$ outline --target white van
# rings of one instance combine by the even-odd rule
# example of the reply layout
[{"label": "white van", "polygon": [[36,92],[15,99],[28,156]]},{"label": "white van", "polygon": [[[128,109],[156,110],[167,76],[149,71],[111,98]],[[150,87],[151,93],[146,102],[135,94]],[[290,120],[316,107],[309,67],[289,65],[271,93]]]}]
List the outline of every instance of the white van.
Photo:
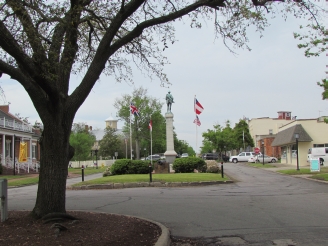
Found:
[{"label": "white van", "polygon": [[328,147],[317,147],[315,148],[310,148],[308,151],[307,159],[308,163],[311,159],[318,159],[319,157],[320,165],[324,165],[325,160],[326,161],[328,162]]}]

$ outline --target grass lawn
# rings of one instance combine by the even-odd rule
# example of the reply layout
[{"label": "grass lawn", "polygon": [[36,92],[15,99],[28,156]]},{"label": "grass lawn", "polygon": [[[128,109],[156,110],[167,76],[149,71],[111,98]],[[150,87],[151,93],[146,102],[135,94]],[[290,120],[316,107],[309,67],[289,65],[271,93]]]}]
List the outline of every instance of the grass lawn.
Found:
[{"label": "grass lawn", "polygon": [[[152,174],[152,182],[189,182],[210,181],[225,181],[230,179],[228,177],[222,178],[221,174],[207,173],[173,173],[169,174]],[[88,185],[95,184],[119,183],[138,182],[149,182],[150,178],[149,179],[149,174],[131,174],[127,175],[117,175],[104,177],[97,179],[92,180],[78,183],[73,185],[74,186]]]},{"label": "grass lawn", "polygon": [[312,172],[311,173],[310,168],[300,168],[300,170],[292,169],[283,170],[279,170],[278,172],[289,175],[295,175],[306,174],[310,174],[315,176],[321,174],[328,174],[328,167],[321,167],[320,170],[320,172]]},{"label": "grass lawn", "polygon": [[[0,179],[7,179],[8,181],[8,187],[21,186],[31,185],[39,183],[38,182],[39,178],[37,174],[26,174],[22,175],[0,175]],[[85,168],[84,171],[84,175],[87,175],[97,173],[101,173],[105,171],[105,169],[103,168],[97,168],[99,169],[93,168]],[[81,168],[70,168],[68,169],[69,173],[74,174],[82,175],[82,173]]]},{"label": "grass lawn", "polygon": [[[90,167],[86,168],[84,168],[84,175],[94,174],[97,173],[101,173],[105,171],[105,168],[103,167],[98,167],[98,169]],[[68,171],[69,173],[74,174],[82,175],[82,169],[80,168],[69,168]]]},{"label": "grass lawn", "polygon": [[23,186],[37,184],[39,180],[39,179],[38,175],[37,177],[29,177],[18,179],[12,179],[8,180],[8,187],[19,186]]},{"label": "grass lawn", "polygon": [[282,170],[278,171],[278,172],[289,175],[296,175],[307,174],[311,175],[309,178],[320,180],[328,181],[328,167],[321,167],[320,170],[320,172],[312,172],[311,173],[310,168],[302,168],[299,170],[298,171],[293,169],[286,170]]},{"label": "grass lawn", "polygon": [[271,168],[276,167],[275,164],[269,163],[264,163],[264,165],[261,163],[248,163],[249,166],[260,168]]},{"label": "grass lawn", "polygon": [[3,175],[5,176],[0,175],[0,179],[7,179],[8,185],[8,187],[19,186],[30,185],[37,184],[39,179],[38,176],[39,175],[31,174],[32,175],[26,174],[28,175]]}]

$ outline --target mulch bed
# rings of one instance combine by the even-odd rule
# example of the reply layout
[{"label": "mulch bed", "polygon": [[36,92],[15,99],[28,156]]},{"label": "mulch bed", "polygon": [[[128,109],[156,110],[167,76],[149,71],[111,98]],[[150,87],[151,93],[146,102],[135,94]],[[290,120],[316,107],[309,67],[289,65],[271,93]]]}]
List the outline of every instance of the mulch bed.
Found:
[{"label": "mulch bed", "polygon": [[73,246],[77,245],[81,246],[94,245],[100,246],[105,245],[117,246],[126,245],[142,245],[146,246],[154,245],[161,234],[161,228],[157,225],[147,221],[132,217],[120,215],[75,211],[68,211],[67,213],[77,218],[78,220],[53,221],[46,224],[41,220],[35,220],[29,215],[30,211],[8,211],[9,217],[5,222],[0,223],[0,245],[5,246],[28,245],[26,246],[41,245],[51,246],[68,245]]}]

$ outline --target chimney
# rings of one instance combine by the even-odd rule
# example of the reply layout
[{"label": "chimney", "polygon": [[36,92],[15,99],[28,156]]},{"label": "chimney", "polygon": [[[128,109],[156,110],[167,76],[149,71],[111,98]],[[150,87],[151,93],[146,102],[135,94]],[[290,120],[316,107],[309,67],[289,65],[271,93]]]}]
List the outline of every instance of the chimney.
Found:
[{"label": "chimney", "polygon": [[9,105],[0,105],[0,110],[6,113],[9,113]]},{"label": "chimney", "polygon": [[89,130],[92,131],[92,126],[91,127],[90,125]]}]

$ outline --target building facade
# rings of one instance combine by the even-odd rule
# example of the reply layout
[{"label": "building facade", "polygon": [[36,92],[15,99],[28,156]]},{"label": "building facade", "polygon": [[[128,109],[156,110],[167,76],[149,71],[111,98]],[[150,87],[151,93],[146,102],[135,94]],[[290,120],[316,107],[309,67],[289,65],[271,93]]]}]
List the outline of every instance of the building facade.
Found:
[{"label": "building facade", "polygon": [[24,122],[13,115],[9,111],[9,105],[0,105],[0,147],[1,163],[6,169],[8,171],[12,170],[13,174],[23,172],[38,171],[39,167],[40,154],[39,149],[39,145],[38,140],[40,136],[40,131],[35,129],[30,125]]}]

